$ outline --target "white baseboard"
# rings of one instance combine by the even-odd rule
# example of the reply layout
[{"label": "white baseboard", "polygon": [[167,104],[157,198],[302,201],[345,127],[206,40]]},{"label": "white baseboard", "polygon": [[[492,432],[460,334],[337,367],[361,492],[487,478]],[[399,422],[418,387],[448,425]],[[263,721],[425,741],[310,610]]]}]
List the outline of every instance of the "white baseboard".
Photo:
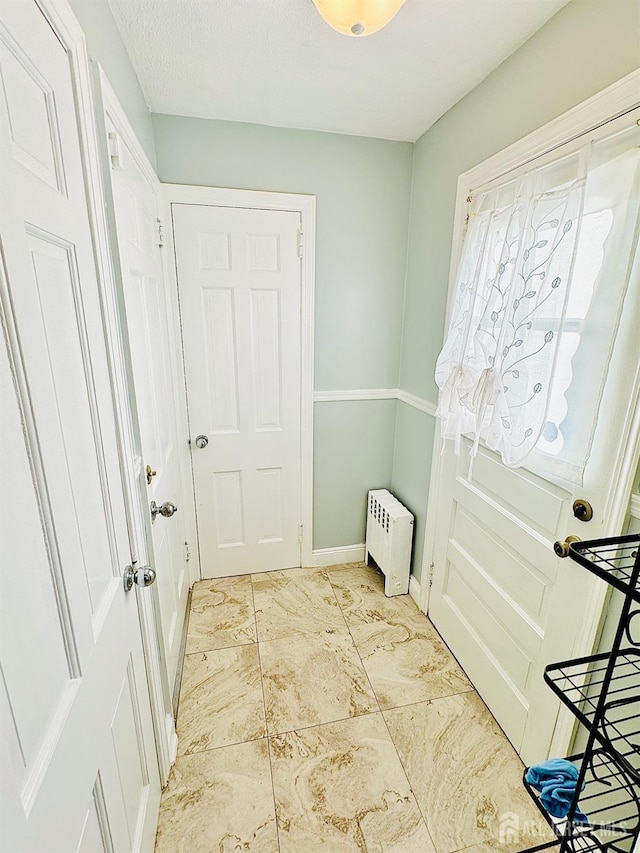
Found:
[{"label": "white baseboard", "polygon": [[165,722],[167,741],[169,745],[169,754],[171,765],[175,762],[177,755],[178,740],[174,720],[172,714],[167,714],[165,717]]},{"label": "white baseboard", "polygon": [[420,583],[414,575],[410,575],[409,594],[413,599],[419,608],[421,609],[421,587]]},{"label": "white baseboard", "polygon": [[364,560],[365,544],[312,550],[312,567],[322,567],[353,562],[360,562]]}]

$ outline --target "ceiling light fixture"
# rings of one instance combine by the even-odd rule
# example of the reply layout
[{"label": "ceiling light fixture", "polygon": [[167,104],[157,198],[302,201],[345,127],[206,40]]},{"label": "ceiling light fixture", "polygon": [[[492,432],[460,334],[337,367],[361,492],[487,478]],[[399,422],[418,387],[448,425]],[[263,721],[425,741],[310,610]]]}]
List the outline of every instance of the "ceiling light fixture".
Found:
[{"label": "ceiling light fixture", "polygon": [[381,29],[389,23],[406,0],[313,0],[320,14],[327,23],[337,31],[348,36],[359,37],[367,36]]}]

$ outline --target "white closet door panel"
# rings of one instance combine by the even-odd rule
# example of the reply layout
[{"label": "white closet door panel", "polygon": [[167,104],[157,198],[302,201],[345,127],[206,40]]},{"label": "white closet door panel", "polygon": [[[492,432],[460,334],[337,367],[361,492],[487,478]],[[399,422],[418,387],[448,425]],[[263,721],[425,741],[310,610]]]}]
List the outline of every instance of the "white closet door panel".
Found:
[{"label": "white closet door panel", "polygon": [[188,513],[187,502],[193,500],[191,483],[184,480],[183,469],[188,467],[188,446],[184,428],[179,425],[177,413],[178,400],[176,374],[181,369],[179,350],[179,327],[174,314],[174,300],[164,273],[158,230],[159,184],[151,180],[107,115],[105,129],[119,140],[119,168],[110,170],[111,185],[115,206],[118,252],[124,292],[127,325],[142,447],[143,469],[148,465],[155,473],[147,487],[148,503],[155,501],[159,506],[168,501],[178,506],[178,512],[171,518],[158,517],[152,522],[153,562],[157,575],[165,659],[169,683],[173,685],[176,678],[187,605],[189,578],[187,562],[189,550],[185,517]]},{"label": "white closet door panel", "polygon": [[[88,73],[81,45],[31,0],[4,3],[0,11],[0,162],[3,190],[0,202],[0,226],[3,237],[3,265],[0,274],[0,309],[3,331],[0,349],[2,447],[12,450],[2,455],[1,481],[12,486],[0,490],[0,551],[0,664],[2,672],[2,846],[8,850],[61,853],[118,839],[128,832],[126,814],[114,806],[126,786],[137,814],[138,838],[149,837],[155,827],[160,791],[135,594],[126,594],[121,575],[130,558],[126,513],[99,284],[89,217],[90,207],[83,158],[87,143],[75,99],[80,87],[87,93]],[[138,726],[125,733],[123,725],[112,727],[127,672],[135,681]],[[115,749],[119,755],[107,785],[105,768]],[[135,771],[142,760],[144,775]]]}]

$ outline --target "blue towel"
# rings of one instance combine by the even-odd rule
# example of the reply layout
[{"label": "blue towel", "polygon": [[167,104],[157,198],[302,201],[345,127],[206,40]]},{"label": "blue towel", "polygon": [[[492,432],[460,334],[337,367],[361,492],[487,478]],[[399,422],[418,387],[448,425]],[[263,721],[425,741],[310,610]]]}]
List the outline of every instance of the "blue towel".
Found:
[{"label": "blue towel", "polygon": [[[529,768],[525,777],[527,782],[540,792],[540,801],[547,813],[556,818],[565,818],[569,812],[575,792],[578,775],[578,770],[572,763],[563,759],[552,759],[546,762]],[[588,819],[578,807],[573,820],[577,823],[587,823]]]}]

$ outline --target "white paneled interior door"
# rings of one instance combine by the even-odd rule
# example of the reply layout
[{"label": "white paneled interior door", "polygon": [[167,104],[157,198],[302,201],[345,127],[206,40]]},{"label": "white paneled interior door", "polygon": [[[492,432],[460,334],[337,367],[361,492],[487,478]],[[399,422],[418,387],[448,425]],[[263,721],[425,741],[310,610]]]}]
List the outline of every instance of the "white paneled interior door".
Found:
[{"label": "white paneled interior door", "polygon": [[7,851],[46,853],[151,850],[161,795],[135,591],[125,592],[121,576],[131,556],[98,277],[90,224],[83,126],[78,104],[88,93],[88,67],[79,34],[56,7],[27,0],[6,0],[0,10],[0,140],[2,261],[0,291],[4,335],[0,341],[2,484],[0,491],[0,637],[1,793],[0,847]]},{"label": "white paneled interior door", "polygon": [[298,251],[300,214],[294,212],[173,203],[172,212],[183,338],[202,576],[215,577],[300,566],[301,480],[301,263]]},{"label": "white paneled interior door", "polygon": [[118,153],[112,161],[110,173],[117,229],[117,252],[119,256],[142,449],[142,465],[147,471],[147,490],[148,506],[153,500],[159,506],[169,502],[178,508],[169,518],[157,513],[151,522],[154,559],[161,613],[162,635],[169,685],[174,686],[187,608],[187,600],[190,582],[188,568],[191,546],[187,538],[185,518],[190,513],[184,499],[192,497],[192,489],[186,490],[182,481],[181,456],[188,454],[186,437],[180,435],[176,367],[179,356],[179,328],[174,312],[174,305],[163,270],[162,251],[159,242],[158,184],[139,163],[139,153],[134,154],[107,114],[106,131]]},{"label": "white paneled interior door", "polygon": [[[554,542],[570,535],[591,539],[619,534],[629,495],[619,495],[619,482],[630,482],[638,461],[630,453],[640,387],[640,269],[637,251],[640,193],[638,109],[597,132],[593,140],[592,165],[602,164],[589,173],[573,278],[546,423],[537,447],[524,468],[511,469],[482,444],[470,475],[469,456],[471,441],[465,438],[459,459],[447,443],[430,497],[430,526],[433,533],[433,585],[428,609],[431,618],[527,765],[569,748],[571,727],[559,714],[560,704],[542,680],[545,665],[591,653],[606,586],[570,559],[558,559],[553,550]],[[572,504],[578,498],[591,502],[594,518],[585,522],[574,515]]]}]

